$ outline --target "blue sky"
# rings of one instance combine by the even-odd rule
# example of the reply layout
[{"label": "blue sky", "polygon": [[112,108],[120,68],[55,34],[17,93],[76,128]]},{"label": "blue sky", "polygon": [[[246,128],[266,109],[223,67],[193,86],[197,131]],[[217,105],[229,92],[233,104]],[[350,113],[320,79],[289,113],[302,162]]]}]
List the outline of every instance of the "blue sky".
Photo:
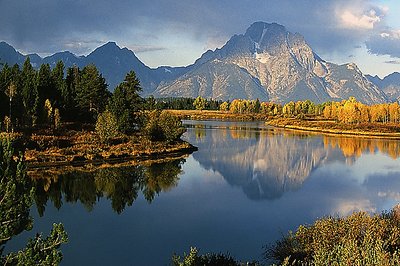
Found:
[{"label": "blue sky", "polygon": [[116,41],[118,45],[133,50],[144,63],[151,67],[163,65],[180,66],[191,64],[207,50],[221,47],[232,35],[244,33],[247,27],[255,21],[275,22],[286,26],[288,30],[302,34],[310,45],[323,59],[337,63],[356,62],[364,73],[383,76],[395,71],[400,71],[400,1],[396,0],[221,0],[155,0],[151,1],[143,0],[98,1],[80,0],[0,0],[0,40],[6,41],[23,53],[37,52],[41,55],[46,55],[63,50],[68,50],[78,55],[87,54],[95,48],[108,41]]}]

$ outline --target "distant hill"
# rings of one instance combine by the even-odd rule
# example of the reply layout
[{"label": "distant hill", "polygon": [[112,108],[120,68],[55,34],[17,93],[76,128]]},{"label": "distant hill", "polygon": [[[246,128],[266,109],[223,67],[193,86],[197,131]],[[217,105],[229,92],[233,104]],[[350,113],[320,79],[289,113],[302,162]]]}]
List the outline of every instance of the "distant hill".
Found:
[{"label": "distant hill", "polygon": [[[254,99],[258,98],[263,101],[285,102],[309,99],[317,103],[326,101],[347,99],[352,95],[362,102],[367,104],[387,102],[388,98],[382,90],[386,90],[390,97],[396,97],[390,91],[378,85],[379,81],[372,77],[368,80],[354,63],[339,65],[325,61],[316,54],[300,34],[288,32],[284,26],[274,23],[255,22],[251,25],[244,34],[235,35],[222,47],[213,51],[207,51],[192,65],[185,67],[172,67],[164,66],[154,69],[150,68],[140,61],[132,51],[126,48],[121,48],[114,42],[109,42],[99,47],[87,56],[77,56],[67,51],[42,58],[36,54],[29,55],[33,66],[38,67],[43,63],[47,63],[54,67],[57,61],[62,60],[67,67],[74,65],[81,67],[91,63],[95,64],[107,81],[111,91],[123,80],[127,72],[134,70],[139,78],[144,91],[143,95],[153,95],[157,97],[195,97],[199,96],[221,100],[231,100],[236,98],[249,99]],[[11,46],[4,42],[0,42],[0,59],[11,65],[16,63],[22,65],[27,56],[20,53]]]},{"label": "distant hill", "polygon": [[400,74],[399,72],[395,72],[387,76],[382,79],[377,76],[366,75],[367,78],[385,92],[385,93],[390,101],[399,101],[400,99]]}]

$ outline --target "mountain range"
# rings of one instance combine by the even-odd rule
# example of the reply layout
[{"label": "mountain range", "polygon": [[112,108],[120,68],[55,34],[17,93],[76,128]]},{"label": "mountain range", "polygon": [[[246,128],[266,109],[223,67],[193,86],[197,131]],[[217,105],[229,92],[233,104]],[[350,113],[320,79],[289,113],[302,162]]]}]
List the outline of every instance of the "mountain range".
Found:
[{"label": "mountain range", "polygon": [[274,23],[256,22],[251,25],[244,34],[234,35],[224,46],[213,51],[207,51],[191,65],[184,67],[173,67],[163,66],[156,68],[150,68],[140,61],[132,51],[126,48],[121,48],[114,42],[109,42],[99,47],[86,56],[77,56],[67,51],[58,53],[43,58],[36,54],[23,55],[17,51],[10,45],[4,42],[0,42],[0,60],[11,65],[16,63],[22,65],[28,55],[33,66],[38,67],[43,63],[47,63],[53,67],[61,59],[67,68],[74,65],[81,67],[94,63],[107,81],[111,90],[124,79],[126,73],[133,69],[141,81],[144,96],[151,95],[158,97],[195,97],[199,96],[221,100],[231,100],[236,98],[247,99],[258,99],[265,101],[284,102],[309,99],[315,102],[321,102],[346,99],[352,96],[367,104],[380,103],[400,97],[400,73],[394,73],[392,77],[382,80],[378,77],[365,76],[354,63],[339,65],[325,61],[316,54],[300,34],[288,32],[284,26]]},{"label": "mountain range", "polygon": [[392,102],[400,100],[400,74],[399,72],[395,72],[388,75],[382,79],[380,77],[376,76],[366,75],[367,78],[373,83],[383,90],[383,91],[387,96],[389,101],[393,101]]}]

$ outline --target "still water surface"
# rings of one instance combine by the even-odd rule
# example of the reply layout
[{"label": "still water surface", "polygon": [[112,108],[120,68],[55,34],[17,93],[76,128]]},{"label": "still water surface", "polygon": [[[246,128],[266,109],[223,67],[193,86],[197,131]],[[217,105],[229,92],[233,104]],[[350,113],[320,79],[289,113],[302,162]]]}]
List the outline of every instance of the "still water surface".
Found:
[{"label": "still water surface", "polygon": [[300,224],[311,223],[316,219],[328,215],[346,215],[358,210],[377,212],[389,209],[400,200],[400,143],[396,141],[356,138],[334,137],[269,128],[258,122],[184,121],[188,128],[183,138],[198,147],[198,151],[185,158],[151,166],[127,166],[120,168],[102,169],[89,173],[75,171],[57,175],[46,173],[47,179],[36,176],[38,196],[36,205],[32,211],[35,221],[33,231],[19,236],[9,245],[14,249],[26,241],[26,237],[42,231],[47,234],[53,222],[63,222],[69,237],[69,243],[63,246],[63,265],[169,265],[172,253],[184,254],[194,245],[202,252],[228,252],[239,260],[261,259],[263,246],[274,241],[290,230],[295,230]]}]

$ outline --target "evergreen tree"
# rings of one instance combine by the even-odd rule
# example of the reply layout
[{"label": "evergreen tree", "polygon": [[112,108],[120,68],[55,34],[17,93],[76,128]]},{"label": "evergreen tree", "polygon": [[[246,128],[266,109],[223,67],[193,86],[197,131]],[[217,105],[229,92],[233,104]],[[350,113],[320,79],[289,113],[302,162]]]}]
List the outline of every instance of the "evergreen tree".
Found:
[{"label": "evergreen tree", "polygon": [[121,84],[117,86],[110,100],[108,108],[113,114],[117,118],[119,131],[128,134],[133,132],[137,128],[140,123],[140,116],[139,111],[144,107],[144,101],[139,94],[142,90],[139,80],[138,80],[134,71],[130,71],[126,76],[124,80]]},{"label": "evergreen tree", "polygon": [[76,97],[77,104],[81,111],[90,115],[84,118],[88,119],[92,121],[96,119],[99,113],[104,112],[110,93],[107,89],[107,85],[104,79],[97,69],[95,65],[91,64],[83,68],[81,75]]},{"label": "evergreen tree", "polygon": [[55,96],[55,90],[51,74],[50,64],[42,64],[36,77],[37,92],[38,92],[37,112],[36,116],[39,118],[39,122],[44,122],[46,119],[46,114],[44,108],[44,104],[46,99],[48,99],[53,102],[56,97]]},{"label": "evergreen tree", "polygon": [[12,143],[8,140],[2,139],[0,142],[0,236],[0,264],[5,265],[54,265],[59,264],[62,258],[62,254],[58,249],[61,244],[67,242],[67,236],[62,224],[54,224],[51,232],[49,236],[44,238],[38,233],[34,239],[29,240],[25,248],[17,252],[12,252],[8,254],[3,254],[6,243],[15,236],[26,230],[31,230],[33,221],[30,215],[30,209],[33,203],[34,189],[30,180],[26,175],[26,170],[21,151],[17,160],[14,160],[14,152],[12,148]]},{"label": "evergreen tree", "polygon": [[52,81],[55,87],[52,91],[53,93],[53,100],[52,98],[50,94],[47,98],[54,101],[52,103],[53,105],[58,107],[61,105],[62,97],[62,92],[66,90],[65,89],[66,85],[64,77],[64,71],[65,69],[64,64],[61,60],[59,61],[58,61],[54,69],[53,69],[51,73]]},{"label": "evergreen tree", "polygon": [[62,99],[60,108],[62,109],[64,118],[68,120],[76,119],[77,108],[77,104],[76,100],[77,96],[77,87],[79,86],[80,74],[80,70],[76,65],[67,69],[67,72],[65,80],[65,85],[66,86],[62,87],[61,96]]},{"label": "evergreen tree", "polygon": [[8,86],[8,81],[7,76],[9,76],[9,68],[7,64],[4,64],[2,69],[0,73],[0,121],[6,114],[7,116],[7,105],[8,99],[4,92],[5,92]]},{"label": "evergreen tree", "polygon": [[32,125],[36,124],[37,116],[38,116],[39,98],[36,81],[36,72],[33,68],[28,57],[24,63],[21,75],[22,85],[21,93],[23,109],[24,109],[23,114],[23,123],[27,125]]}]

